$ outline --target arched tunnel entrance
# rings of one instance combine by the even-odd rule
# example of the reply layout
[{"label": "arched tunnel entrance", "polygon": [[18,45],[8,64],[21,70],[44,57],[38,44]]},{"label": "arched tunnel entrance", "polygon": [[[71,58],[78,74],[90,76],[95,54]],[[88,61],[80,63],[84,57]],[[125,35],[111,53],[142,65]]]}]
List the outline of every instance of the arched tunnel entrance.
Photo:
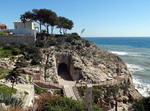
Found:
[{"label": "arched tunnel entrance", "polygon": [[70,70],[67,64],[66,63],[62,63],[58,65],[58,75],[65,80],[69,80],[72,81],[72,78],[70,74]]}]

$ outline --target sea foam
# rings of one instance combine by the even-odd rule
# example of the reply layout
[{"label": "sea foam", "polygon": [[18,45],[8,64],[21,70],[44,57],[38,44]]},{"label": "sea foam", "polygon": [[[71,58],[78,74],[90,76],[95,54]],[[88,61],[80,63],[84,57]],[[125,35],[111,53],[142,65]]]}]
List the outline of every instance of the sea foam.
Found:
[{"label": "sea foam", "polygon": [[136,56],[140,56],[140,55],[134,52],[128,52],[116,51],[108,51],[116,55],[125,56],[131,56],[135,57]]},{"label": "sea foam", "polygon": [[[140,92],[141,95],[142,93],[142,96],[146,97],[150,96],[150,84],[144,83],[143,84],[142,80],[134,76],[133,77],[133,83],[135,84],[135,88]],[[132,73],[139,72],[144,70],[144,68],[143,68],[138,65],[132,64],[128,64],[127,62],[127,66],[130,72]]]},{"label": "sea foam", "polygon": [[133,76],[133,81],[135,85],[135,87],[140,93],[141,94],[143,95],[141,96],[148,97],[150,96],[150,84],[144,83],[139,79],[134,77]]},{"label": "sea foam", "polygon": [[142,71],[145,69],[143,68],[142,67],[138,65],[132,64],[126,63],[128,64],[126,64],[128,68],[131,73]]},{"label": "sea foam", "polygon": [[112,51],[109,51],[112,53],[118,55],[128,55],[128,53],[126,52]]}]

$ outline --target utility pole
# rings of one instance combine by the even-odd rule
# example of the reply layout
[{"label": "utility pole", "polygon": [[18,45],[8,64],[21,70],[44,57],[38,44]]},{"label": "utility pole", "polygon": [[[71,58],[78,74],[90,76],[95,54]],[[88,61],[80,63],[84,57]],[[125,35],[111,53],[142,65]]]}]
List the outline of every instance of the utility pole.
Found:
[{"label": "utility pole", "polygon": [[88,84],[86,87],[86,92],[85,99],[86,111],[92,111],[92,101],[93,103],[92,98],[92,84]]}]

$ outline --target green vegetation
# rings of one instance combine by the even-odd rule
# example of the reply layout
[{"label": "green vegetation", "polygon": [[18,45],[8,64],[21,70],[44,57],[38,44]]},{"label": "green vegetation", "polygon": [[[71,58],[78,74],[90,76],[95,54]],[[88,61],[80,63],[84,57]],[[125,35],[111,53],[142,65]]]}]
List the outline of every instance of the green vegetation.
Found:
[{"label": "green vegetation", "polygon": [[24,94],[26,95],[30,94],[28,92],[24,91]]},{"label": "green vegetation", "polygon": [[[64,98],[57,97],[52,98],[49,102],[49,103],[46,104],[44,108],[47,110],[45,111],[85,111],[85,104],[81,101],[77,101],[70,98],[62,97]],[[102,111],[97,105],[93,105],[93,111]]]},{"label": "green vegetation", "polygon": [[35,93],[41,94],[39,93],[44,93],[48,92],[48,90],[43,88],[40,88],[36,86],[34,87]]},{"label": "green vegetation", "polygon": [[[37,107],[37,109],[35,110],[40,111],[85,111],[85,106],[84,102],[75,100],[71,99],[73,98],[68,98],[59,96],[53,95],[49,93],[43,93],[39,94],[38,98],[35,99],[33,106],[33,108],[35,104]],[[97,105],[93,105],[93,111],[102,111]],[[33,109],[32,106],[31,109]]]},{"label": "green vegetation", "polygon": [[7,86],[3,84],[0,84],[0,92],[2,93],[9,94],[13,94],[11,93],[15,94],[17,91],[17,89],[10,87]]},{"label": "green vegetation", "polygon": [[57,28],[61,29],[59,30],[60,34],[62,34],[62,30],[63,30],[63,34],[66,34],[67,33],[67,29],[71,30],[73,26],[73,24],[72,20],[70,20],[64,17],[58,17],[58,19]]},{"label": "green vegetation", "polygon": [[61,96],[62,95],[62,91],[60,90],[54,90],[53,93],[55,95],[60,95]]},{"label": "green vegetation", "polygon": [[33,65],[37,65],[40,64],[41,58],[41,54],[39,48],[33,46],[27,45],[29,44],[14,45],[6,44],[8,45],[2,46],[0,48],[0,58],[4,58],[15,55],[23,54],[24,56],[23,58],[19,58],[18,61],[20,61],[16,63],[17,66],[21,67],[25,67],[29,64],[28,63],[27,61],[31,60],[31,64]]},{"label": "green vegetation", "polygon": [[85,104],[84,106],[83,102],[78,101],[70,99],[71,98],[67,98],[63,97],[65,98],[55,97],[53,98],[51,98],[50,102],[45,105],[45,110],[48,111],[85,111]]},{"label": "green vegetation", "polygon": [[22,106],[23,103],[22,100],[15,97],[12,97],[12,95],[7,93],[0,93],[0,103],[6,103],[4,104],[9,105],[14,106],[12,105],[17,106]]},{"label": "green vegetation", "polygon": [[0,58],[6,58],[13,55],[12,52],[14,52],[10,49],[5,49],[4,47],[0,46]]},{"label": "green vegetation", "polygon": [[29,74],[29,82],[32,83],[32,78]]},{"label": "green vegetation", "polygon": [[[93,101],[94,103],[99,105],[99,106],[104,108],[104,109],[108,110],[107,107],[108,104],[110,104],[111,100],[114,99],[118,96],[118,92],[121,91],[122,91],[124,95],[127,95],[128,91],[128,88],[131,86],[127,83],[123,83],[125,84],[120,83],[122,84],[110,86],[93,86],[92,92],[93,96]],[[79,91],[81,96],[84,97],[85,97],[85,93],[86,89],[85,87],[82,87],[78,88],[78,90]],[[101,105],[101,100],[104,100],[102,104]]]},{"label": "green vegetation", "polygon": [[70,30],[72,29],[73,25],[73,24],[72,20],[70,20],[64,17],[57,17],[57,14],[51,10],[47,9],[33,9],[32,11],[28,11],[21,15],[20,19],[25,23],[27,20],[28,19],[34,20],[35,21],[39,24],[40,28],[40,33],[41,31],[42,24],[46,29],[46,30],[49,35],[49,26],[51,26],[51,34],[53,34],[54,27],[56,26],[58,26],[56,27],[60,29],[60,33],[62,34],[61,29],[63,29],[63,33],[65,34],[67,33],[67,29]]},{"label": "green vegetation", "polygon": [[131,109],[133,110],[131,111],[149,111],[150,109],[150,97],[144,98],[146,97],[143,98],[139,100],[135,101]]},{"label": "green vegetation", "polygon": [[49,37],[48,38],[46,41],[42,40],[41,40],[36,43],[36,47],[47,47],[54,46],[59,49],[64,48],[62,47],[66,48],[70,48],[69,47],[71,48],[75,46],[79,46],[81,49],[82,43],[79,43],[83,41],[82,40],[78,34],[77,33],[73,33],[71,34],[67,34],[62,37],[57,37],[53,38]]},{"label": "green vegetation", "polygon": [[0,35],[9,35],[11,33],[5,32],[0,32]]},{"label": "green vegetation", "polygon": [[11,70],[5,69],[0,67],[0,79],[6,78],[10,71]]}]

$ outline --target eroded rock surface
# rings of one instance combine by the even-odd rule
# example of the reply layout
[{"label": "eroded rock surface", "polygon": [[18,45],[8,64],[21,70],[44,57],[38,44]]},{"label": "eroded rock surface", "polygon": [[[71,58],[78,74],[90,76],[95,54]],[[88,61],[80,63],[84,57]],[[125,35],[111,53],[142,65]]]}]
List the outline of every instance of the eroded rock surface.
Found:
[{"label": "eroded rock surface", "polygon": [[121,75],[126,74],[130,75],[130,72],[128,71],[126,66],[124,62],[118,57],[112,54],[102,50],[98,48],[95,44],[85,40],[81,39],[77,39],[65,37],[66,38],[52,38],[49,43],[56,43],[54,44],[48,48],[43,49],[41,50],[43,59],[41,63],[42,69],[41,67],[42,76],[46,81],[50,81],[57,82],[58,71],[58,67],[61,63],[65,63],[68,67],[69,72],[73,80],[77,80],[87,82],[93,83],[97,83],[108,80]]}]

